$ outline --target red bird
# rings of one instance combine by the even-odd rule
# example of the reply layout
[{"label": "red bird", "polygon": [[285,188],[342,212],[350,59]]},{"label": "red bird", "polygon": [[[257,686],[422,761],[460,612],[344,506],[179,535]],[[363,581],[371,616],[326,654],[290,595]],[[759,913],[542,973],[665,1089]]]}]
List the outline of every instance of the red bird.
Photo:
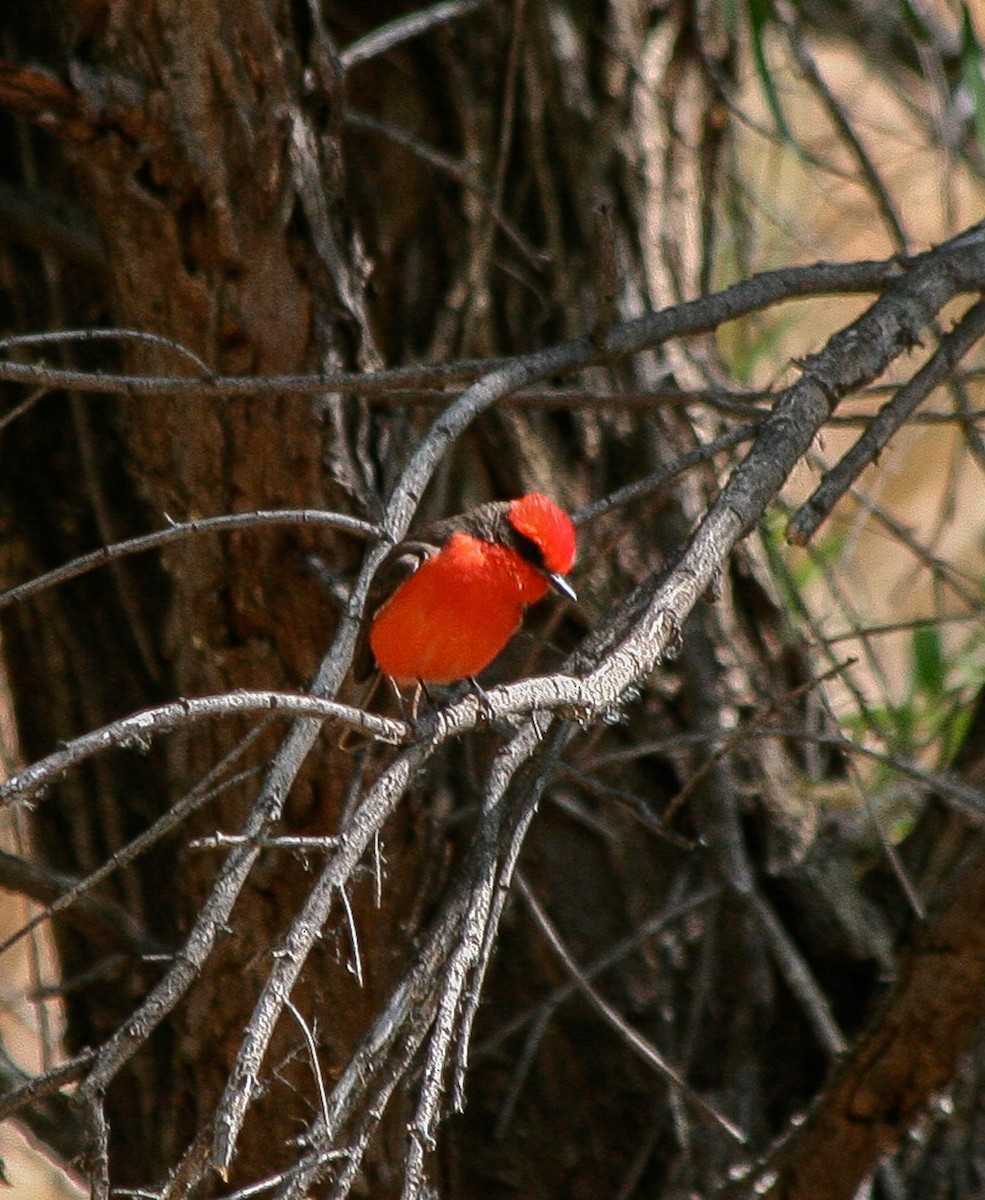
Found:
[{"label": "red bird", "polygon": [[405,565],[420,564],[376,611],[369,630],[369,643],[380,670],[401,686],[422,682],[443,684],[477,675],[499,654],[519,627],[526,607],[542,599],[551,585],[573,600],[576,594],[564,578],[574,564],[576,548],[575,531],[569,516],[548,497],[533,492],[513,501],[488,503],[440,522],[395,550],[393,556]]}]

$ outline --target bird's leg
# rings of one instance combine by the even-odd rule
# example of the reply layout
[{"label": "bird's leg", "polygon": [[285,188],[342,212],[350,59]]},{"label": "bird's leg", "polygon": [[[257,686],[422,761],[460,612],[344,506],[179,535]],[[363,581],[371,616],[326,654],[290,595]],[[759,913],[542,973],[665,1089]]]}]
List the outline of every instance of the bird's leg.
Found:
[{"label": "bird's leg", "polygon": [[480,685],[475,677],[469,676],[467,680],[470,689],[477,699],[479,708],[478,715],[479,719],[491,724],[495,716],[491,700],[485,690]]},{"label": "bird's leg", "polygon": [[433,710],[435,706],[433,699],[423,680],[418,680],[415,687],[412,701],[411,720],[416,722],[418,718],[421,700],[422,696],[426,699],[429,707]]}]

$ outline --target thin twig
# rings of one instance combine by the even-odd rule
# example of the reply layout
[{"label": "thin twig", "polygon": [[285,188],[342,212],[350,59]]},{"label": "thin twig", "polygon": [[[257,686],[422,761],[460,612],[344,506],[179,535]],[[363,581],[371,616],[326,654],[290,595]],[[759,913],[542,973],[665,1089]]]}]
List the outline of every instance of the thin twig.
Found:
[{"label": "thin twig", "polygon": [[782,24],[788,34],[796,60],[816,92],[857,164],[861,178],[866,184],[899,252],[907,252],[907,237],[889,192],[853,126],[843,106],[835,96],[819,68],[801,28],[784,5],[778,10],[785,15]]},{"label": "thin twig", "polygon": [[[53,905],[59,903],[59,912],[75,902],[71,916],[73,926],[102,944],[138,957],[164,955],[169,949],[148,934],[126,908],[108,898],[82,895],[77,878],[21,857],[0,850],[0,888],[25,896],[37,903],[50,906],[36,915],[0,945],[0,953],[53,915]],[[72,894],[72,901],[66,902],[65,896]]]},{"label": "thin twig", "polygon": [[761,423],[743,425],[715,439],[707,444],[680,455],[643,478],[622,487],[572,514],[572,520],[576,526],[588,523],[623,505],[646,497],[696,464],[707,461],[720,453],[754,439]]},{"label": "thin twig", "polygon": [[[948,773],[926,769],[896,755],[850,739],[839,733],[826,733],[804,727],[763,725],[749,729],[749,737],[798,740],[836,749],[846,754],[860,756],[892,769],[919,784],[922,791],[938,794],[950,801],[978,826],[985,825],[985,791],[966,784]],[[612,763],[663,752],[687,745],[698,745],[710,750],[720,743],[722,735],[699,732],[677,734],[671,737],[636,743],[631,749],[618,751],[599,757],[599,762]]]},{"label": "thin twig", "polygon": [[113,341],[118,342],[137,342],[167,349],[188,360],[204,378],[210,378],[213,373],[207,364],[187,346],[176,340],[162,335],[136,329],[118,328],[62,330],[8,336],[0,339],[0,351],[6,352],[15,348]]},{"label": "thin twig", "polygon": [[416,11],[381,26],[351,44],[339,55],[343,66],[346,71],[363,62],[386,53],[406,41],[419,36],[431,29],[490,5],[491,0],[445,0],[428,8]]},{"label": "thin twig", "polygon": [[836,664],[822,674],[808,680],[794,689],[784,692],[767,702],[758,705],[756,711],[737,728],[721,738],[715,737],[717,745],[694,770],[672,799],[660,820],[660,825],[665,828],[669,826],[680,809],[699,788],[718,764],[738,749],[756,729],[766,724],[781,708],[794,703],[831,680],[840,676],[853,665],[855,659],[849,659]]},{"label": "thin twig", "polygon": [[[671,338],[711,332],[727,321],[794,299],[848,293],[880,292],[902,276],[902,266],[898,259],[840,264],[819,263],[806,267],[784,268],[756,275],[716,293],[615,324],[599,349],[587,335],[517,358],[463,360],[428,366],[410,366],[370,372],[342,372],[256,376],[210,376],[207,380],[178,376],[153,376],[62,368],[0,360],[0,381],[125,396],[155,394],[186,398],[275,394],[316,395],[332,392],[371,395],[407,387],[442,386],[480,379],[517,364],[531,372],[523,384],[557,371],[572,370],[624,357],[661,344]],[[954,281],[955,293],[976,289],[973,271],[966,277],[959,273]],[[927,254],[908,260],[911,271],[927,260]],[[536,368],[547,354],[552,366],[545,372]],[[946,253],[953,243],[946,243],[929,254]]]},{"label": "thin twig", "polygon": [[296,1006],[291,1000],[287,999],[284,1005],[295,1019],[302,1031],[308,1051],[313,1075],[315,1079],[318,1091],[323,1119],[328,1123],[329,1115],[324,1080],[317,1054],[317,1048],[313,1034],[307,1022]]},{"label": "thin twig", "polygon": [[972,611],[961,613],[945,613],[899,621],[876,624],[864,624],[852,629],[839,631],[826,635],[820,639],[826,646],[832,646],[842,642],[856,640],[861,636],[870,637],[906,632],[949,624],[981,621],[982,615],[981,608],[977,607]]},{"label": "thin twig", "polygon": [[90,1186],[91,1200],[110,1200],[109,1127],[106,1118],[103,1095],[94,1095],[85,1100],[84,1107],[88,1136],[88,1144],[85,1163],[87,1176]]},{"label": "thin twig", "polygon": [[910,530],[862,490],[852,486],[850,490],[851,497],[880,524],[884,526],[894,538],[908,549],[923,567],[937,580],[951,589],[962,602],[974,608],[980,607],[981,593],[978,580],[933,553],[916,538]]},{"label": "thin twig", "polygon": [[[595,960],[581,968],[583,976],[590,980],[617,965],[646,942],[719,896],[720,889],[708,888],[670,905],[642,921],[632,932]],[[480,1056],[492,1053],[527,1026],[536,1024],[545,1019],[550,1019],[561,1005],[577,994],[577,986],[570,979],[557,987],[534,1008],[521,1014],[498,1030],[494,1035],[478,1046],[477,1052]]]},{"label": "thin twig", "polygon": [[142,833],[115,852],[89,875],[79,880],[59,897],[0,943],[1,955],[45,920],[52,919],[110,876],[130,863],[175,829],[192,813],[253,772],[243,772],[217,785],[216,782],[229,767],[267,727],[269,719],[261,722],[228,753],[221,758],[198,784],[174,804]]},{"label": "thin twig", "polygon": [[[361,955],[359,947],[358,931],[347,889],[343,884],[339,891],[346,917],[353,957],[353,973],[359,986],[363,988],[364,984]],[[335,839],[337,844],[339,839]]]},{"label": "thin twig", "polygon": [[248,839],[242,835],[229,834],[218,832],[190,841],[186,848],[190,850],[215,849],[237,847],[247,844],[262,849],[275,849],[308,852],[312,851],[329,852],[338,846],[338,838],[330,836],[267,836]]},{"label": "thin twig", "polygon": [[637,1055],[657,1072],[665,1082],[683,1098],[687,1104],[741,1145],[746,1144],[746,1136],[737,1126],[694,1091],[657,1050],[622,1018],[597,991],[578,966],[522,874],[518,872],[517,879],[518,888],[540,930],[564,966],[578,990],[630,1048]]},{"label": "thin twig", "polygon": [[926,907],[895,846],[885,831],[874,801],[871,789],[866,787],[854,760],[848,759],[846,763],[847,773],[855,795],[860,811],[864,811],[875,833],[883,854],[915,919],[921,922],[926,919]]},{"label": "thin twig", "polygon": [[182,523],[172,522],[166,529],[108,545],[77,558],[29,581],[0,593],[0,610],[22,601],[56,585],[77,577],[91,570],[130,555],[161,547],[188,537],[200,534],[242,530],[270,525],[297,525],[326,526],[367,539],[380,538],[381,530],[373,524],[347,515],[311,509],[272,511],[264,510],[199,519]]},{"label": "thin twig", "polygon": [[822,482],[791,520],[788,530],[788,540],[795,545],[805,545],[830,513],[835,504],[866,467],[875,460],[891,438],[932,390],[949,377],[957,363],[985,334],[985,300],[980,300],[970,308],[929,359],[868,424],[854,445],[826,475]]},{"label": "thin twig", "polygon": [[0,1097],[0,1121],[4,1121],[14,1116],[24,1107],[38,1100],[58,1092],[63,1088],[80,1080],[83,1076],[95,1057],[95,1050],[86,1050],[72,1058],[50,1069],[42,1075],[30,1078]]},{"label": "thin twig", "polygon": [[823,993],[806,961],[769,902],[758,887],[754,887],[746,897],[763,930],[774,960],[795,997],[799,1000],[806,1017],[821,1045],[833,1059],[845,1051],[847,1042],[835,1019],[829,1000]]},{"label": "thin twig", "polygon": [[28,412],[33,406],[50,393],[51,389],[46,386],[41,386],[32,392],[21,402],[0,418],[0,434],[8,426]]},{"label": "thin twig", "polygon": [[[364,114],[355,112],[349,107],[344,116],[346,126],[377,133],[402,146],[433,167],[449,175],[465,188],[479,197],[504,234],[530,263],[540,266],[545,256],[500,209],[495,207],[495,199],[480,178],[475,165],[452,158],[389,122]],[[435,394],[431,395],[431,403],[435,401]],[[448,401],[445,393],[443,400]]]}]

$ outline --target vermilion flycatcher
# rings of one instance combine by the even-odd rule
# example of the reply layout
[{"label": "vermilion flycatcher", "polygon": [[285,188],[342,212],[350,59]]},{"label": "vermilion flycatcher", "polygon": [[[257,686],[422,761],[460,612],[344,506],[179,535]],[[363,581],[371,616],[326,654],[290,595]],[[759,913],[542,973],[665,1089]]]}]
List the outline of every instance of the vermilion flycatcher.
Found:
[{"label": "vermilion flycatcher", "polygon": [[488,503],[437,523],[394,551],[394,558],[414,571],[374,613],[368,638],[379,669],[401,686],[419,682],[441,684],[477,675],[497,656],[517,630],[527,607],[544,597],[550,585],[574,600],[575,592],[564,578],[574,564],[576,548],[575,530],[568,515],[547,497],[533,492],[513,501]]}]

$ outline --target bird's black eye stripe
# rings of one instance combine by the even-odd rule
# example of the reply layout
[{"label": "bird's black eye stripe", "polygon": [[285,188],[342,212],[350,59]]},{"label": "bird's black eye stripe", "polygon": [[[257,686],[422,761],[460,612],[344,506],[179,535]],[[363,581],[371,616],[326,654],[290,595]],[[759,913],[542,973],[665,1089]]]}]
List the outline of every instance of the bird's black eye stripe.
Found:
[{"label": "bird's black eye stripe", "polygon": [[539,570],[546,571],[546,565],[542,549],[535,541],[511,527],[511,544],[524,559]]}]

